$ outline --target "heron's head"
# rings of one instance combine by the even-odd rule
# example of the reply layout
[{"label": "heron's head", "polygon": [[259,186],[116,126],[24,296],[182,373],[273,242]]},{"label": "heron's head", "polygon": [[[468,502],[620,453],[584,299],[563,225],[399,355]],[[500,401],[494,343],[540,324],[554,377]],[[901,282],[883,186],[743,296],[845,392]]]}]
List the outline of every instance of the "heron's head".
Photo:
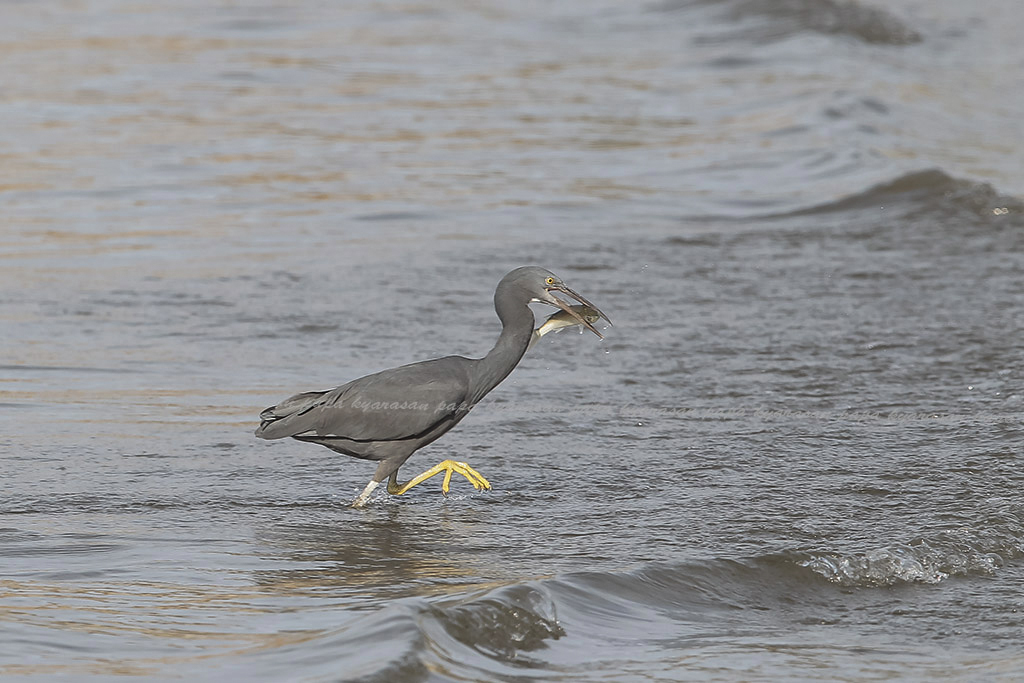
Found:
[{"label": "heron's head", "polygon": [[542,303],[561,309],[599,337],[604,337],[586,317],[582,315],[568,303],[556,296],[554,292],[560,292],[591,308],[597,314],[611,324],[607,316],[585,298],[570,288],[557,276],[546,269],[535,266],[527,266],[515,269],[505,276],[499,286],[499,292],[505,284],[514,288],[523,294],[530,303]]}]

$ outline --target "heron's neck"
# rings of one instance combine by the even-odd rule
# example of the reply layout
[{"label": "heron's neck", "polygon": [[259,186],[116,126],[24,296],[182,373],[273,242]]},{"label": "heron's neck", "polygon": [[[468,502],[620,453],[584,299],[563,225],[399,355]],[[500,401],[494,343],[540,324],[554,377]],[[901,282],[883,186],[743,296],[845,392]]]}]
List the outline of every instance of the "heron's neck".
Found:
[{"label": "heron's neck", "polygon": [[533,333],[534,315],[527,305],[523,304],[498,311],[503,324],[502,332],[494,346],[486,356],[478,360],[475,365],[470,400],[470,404],[476,403],[509,375],[526,352]]}]

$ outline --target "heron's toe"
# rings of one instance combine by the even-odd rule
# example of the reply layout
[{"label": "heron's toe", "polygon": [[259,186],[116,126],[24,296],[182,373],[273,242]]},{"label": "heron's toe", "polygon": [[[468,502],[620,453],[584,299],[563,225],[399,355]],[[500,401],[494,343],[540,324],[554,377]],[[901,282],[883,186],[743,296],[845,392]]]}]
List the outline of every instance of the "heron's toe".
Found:
[{"label": "heron's toe", "polygon": [[490,490],[491,486],[488,480],[466,463],[456,463],[460,468],[460,473],[467,478],[476,490]]},{"label": "heron's toe", "polygon": [[455,469],[450,464],[445,470],[445,474],[442,485],[442,491],[443,495],[447,496],[449,492],[450,486],[450,481],[452,476]]},{"label": "heron's toe", "polygon": [[488,480],[478,473],[474,471],[475,476],[475,480],[473,481],[474,487],[478,490],[490,490],[491,486]]}]

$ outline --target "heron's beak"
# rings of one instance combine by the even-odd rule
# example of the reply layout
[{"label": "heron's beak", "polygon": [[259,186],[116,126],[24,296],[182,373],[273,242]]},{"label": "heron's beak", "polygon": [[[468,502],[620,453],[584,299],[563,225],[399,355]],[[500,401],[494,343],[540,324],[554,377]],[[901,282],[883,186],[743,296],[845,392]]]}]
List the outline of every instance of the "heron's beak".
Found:
[{"label": "heron's beak", "polygon": [[562,283],[561,285],[553,285],[545,288],[551,299],[545,302],[557,307],[568,313],[582,325],[591,331],[601,339],[603,339],[603,335],[588,321],[576,311],[572,309],[570,305],[552,294],[552,290],[562,292],[574,298],[580,303],[589,307],[610,324],[612,324],[609,318],[593,304],[584,297]]}]

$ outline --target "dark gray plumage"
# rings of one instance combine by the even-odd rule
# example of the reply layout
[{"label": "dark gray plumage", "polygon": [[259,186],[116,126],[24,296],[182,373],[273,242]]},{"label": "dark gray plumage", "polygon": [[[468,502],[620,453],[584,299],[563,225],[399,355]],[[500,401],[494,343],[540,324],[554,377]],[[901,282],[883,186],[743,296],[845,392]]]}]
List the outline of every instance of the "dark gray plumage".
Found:
[{"label": "dark gray plumage", "polygon": [[447,460],[404,484],[397,483],[397,470],[415,451],[443,435],[465,417],[469,410],[512,371],[528,348],[533,334],[534,316],[527,304],[539,301],[560,308],[600,337],[593,325],[551,292],[564,292],[590,307],[607,320],[591,303],[565,285],[557,276],[542,268],[531,266],[514,269],[501,280],[494,295],[495,308],[503,327],[495,346],[483,359],[450,356],[411,364],[362,377],[331,390],[301,393],[263,411],[256,436],[266,439],[292,438],[319,444],[349,456],[380,462],[372,480],[353,504],[361,507],[379,483],[388,478],[387,492],[397,495],[439,472],[446,472],[443,489],[446,494],[453,471],[464,476],[477,488],[490,488],[488,481],[466,464]]}]

